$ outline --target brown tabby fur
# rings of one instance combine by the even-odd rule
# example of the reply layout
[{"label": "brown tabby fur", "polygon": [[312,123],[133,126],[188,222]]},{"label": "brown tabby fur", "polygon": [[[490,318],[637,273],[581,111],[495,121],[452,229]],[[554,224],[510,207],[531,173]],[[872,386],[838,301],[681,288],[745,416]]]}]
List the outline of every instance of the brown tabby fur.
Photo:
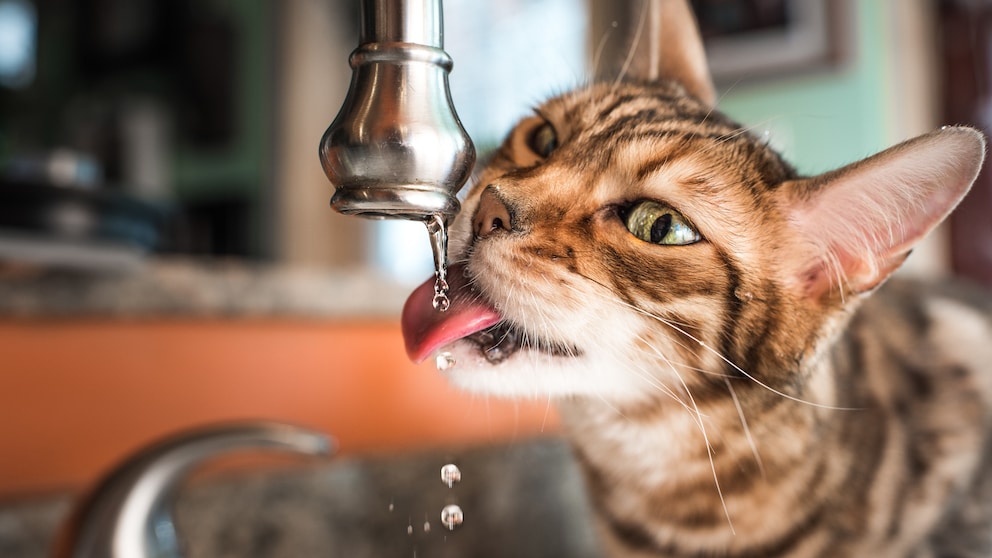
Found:
[{"label": "brown tabby fur", "polygon": [[[984,157],[984,140],[970,129],[950,128],[912,140],[871,159],[820,177],[804,178],[750,132],[713,109],[713,90],[701,61],[699,41],[683,3],[661,0],[651,9],[666,18],[655,30],[676,44],[656,44],[646,31],[629,70],[619,81],[591,85],[547,102],[514,130],[479,178],[453,228],[453,258],[461,262],[475,289],[524,334],[526,347],[500,363],[486,362],[471,345],[449,373],[455,383],[480,392],[522,396],[554,396],[588,482],[605,549],[611,556],[844,557],[992,556],[992,428],[992,297],[961,286],[886,280],[916,242],[940,222],[967,191]],[[624,208],[641,199],[661,200],[682,212],[704,239],[688,246],[657,246],[632,237],[620,216]],[[558,146],[545,158],[530,146],[535,130],[547,121],[555,130]]]}]

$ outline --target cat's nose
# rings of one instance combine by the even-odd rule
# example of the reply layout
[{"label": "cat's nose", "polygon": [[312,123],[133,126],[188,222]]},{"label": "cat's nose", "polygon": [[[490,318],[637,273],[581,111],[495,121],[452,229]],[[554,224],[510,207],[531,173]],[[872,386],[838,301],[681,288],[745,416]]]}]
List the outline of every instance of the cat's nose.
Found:
[{"label": "cat's nose", "polygon": [[513,225],[511,212],[499,197],[496,188],[492,186],[488,186],[481,195],[480,201],[473,220],[473,228],[476,238],[484,238],[501,231],[508,232],[512,230]]}]

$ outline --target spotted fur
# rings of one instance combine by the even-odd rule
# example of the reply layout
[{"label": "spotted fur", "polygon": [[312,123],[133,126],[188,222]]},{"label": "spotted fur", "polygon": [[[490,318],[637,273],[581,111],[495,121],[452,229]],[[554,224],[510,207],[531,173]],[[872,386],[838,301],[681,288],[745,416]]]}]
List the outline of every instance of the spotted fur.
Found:
[{"label": "spotted fur", "polygon": [[[478,295],[498,309],[521,348],[497,362],[487,360],[477,341],[462,340],[447,348],[458,364],[445,372],[459,386],[482,393],[555,399],[587,481],[606,551],[613,556],[678,557],[883,557],[992,556],[992,490],[990,428],[992,401],[992,296],[958,285],[929,285],[888,278],[915,245],[951,211],[972,184],[985,154],[981,134],[966,128],[941,129],[824,176],[802,177],[758,137],[714,109],[712,88],[699,56],[701,48],[686,6],[678,0],[656,0],[650,9],[666,42],[660,43],[648,32],[632,47],[633,67],[618,80],[586,86],[548,101],[515,128],[481,174],[452,229],[452,250]],[[703,239],[685,246],[660,246],[635,238],[624,226],[625,211],[640,200],[661,201],[685,216]],[[536,130],[551,125],[557,144],[546,156],[533,148]]]}]

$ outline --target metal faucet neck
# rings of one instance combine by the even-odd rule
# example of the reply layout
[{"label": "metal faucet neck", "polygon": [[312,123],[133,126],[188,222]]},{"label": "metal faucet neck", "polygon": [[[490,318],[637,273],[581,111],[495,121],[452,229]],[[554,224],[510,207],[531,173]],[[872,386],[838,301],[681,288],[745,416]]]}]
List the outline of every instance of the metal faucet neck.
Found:
[{"label": "metal faucet neck", "polygon": [[320,158],[325,172],[336,189],[331,201],[332,207],[341,213],[369,217],[430,221],[437,214],[447,223],[461,208],[455,195],[468,179],[475,160],[475,150],[453,107],[448,86],[448,73],[452,67],[451,60],[444,50],[441,0],[363,0],[361,41],[350,59],[353,73],[349,92],[339,113],[325,133],[320,144]]},{"label": "metal faucet neck", "polygon": [[443,19],[441,2],[429,0],[365,0],[362,4],[362,18],[359,44],[396,42],[417,44],[443,49]]}]

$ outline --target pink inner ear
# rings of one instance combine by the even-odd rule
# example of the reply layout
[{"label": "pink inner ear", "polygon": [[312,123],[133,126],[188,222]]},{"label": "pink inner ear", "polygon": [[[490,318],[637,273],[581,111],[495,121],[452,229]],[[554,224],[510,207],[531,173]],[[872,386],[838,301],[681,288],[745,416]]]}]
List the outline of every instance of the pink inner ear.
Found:
[{"label": "pink inner ear", "polygon": [[946,128],[939,131],[910,140],[870,158],[825,175],[787,185],[786,190],[792,193],[787,210],[791,227],[799,236],[792,259],[797,260],[799,281],[810,297],[819,298],[830,292],[863,292],[874,288],[896,270],[914,246],[939,224],[966,194],[977,174],[984,156],[984,141],[979,133],[967,128]]}]

